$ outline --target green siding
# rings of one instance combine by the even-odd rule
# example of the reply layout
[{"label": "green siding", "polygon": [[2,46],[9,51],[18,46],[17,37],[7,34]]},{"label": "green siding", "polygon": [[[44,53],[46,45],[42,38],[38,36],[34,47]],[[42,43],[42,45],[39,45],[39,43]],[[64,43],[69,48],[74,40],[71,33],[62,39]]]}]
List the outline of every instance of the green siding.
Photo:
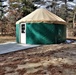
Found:
[{"label": "green siding", "polygon": [[64,41],[65,41],[66,37],[66,26],[64,25],[59,25],[44,23],[27,23],[26,26],[26,43],[29,44],[51,44],[60,43]]},{"label": "green siding", "polygon": [[57,43],[65,42],[66,38],[66,26],[64,25],[55,25],[56,29],[55,27],[56,33],[56,37]]},{"label": "green siding", "polygon": [[20,43],[20,25],[18,24],[16,24],[16,39],[17,43]]}]

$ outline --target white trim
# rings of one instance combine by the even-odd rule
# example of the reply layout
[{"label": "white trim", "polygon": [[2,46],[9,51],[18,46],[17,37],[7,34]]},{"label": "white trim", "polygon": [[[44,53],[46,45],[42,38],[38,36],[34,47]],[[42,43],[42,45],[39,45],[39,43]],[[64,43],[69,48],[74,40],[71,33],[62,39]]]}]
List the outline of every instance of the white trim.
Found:
[{"label": "white trim", "polygon": [[[26,23],[21,23],[20,26],[20,43],[25,43],[26,45]],[[22,26],[21,28],[22,24],[25,24],[25,33],[22,33],[21,30]],[[21,37],[22,37],[22,38],[21,39]]]}]

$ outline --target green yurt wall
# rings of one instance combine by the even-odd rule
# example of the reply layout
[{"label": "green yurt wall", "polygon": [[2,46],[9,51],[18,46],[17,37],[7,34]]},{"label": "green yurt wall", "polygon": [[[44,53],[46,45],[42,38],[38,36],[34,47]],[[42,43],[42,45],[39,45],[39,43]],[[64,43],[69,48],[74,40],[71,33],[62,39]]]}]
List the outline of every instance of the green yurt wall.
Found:
[{"label": "green yurt wall", "polygon": [[55,24],[43,23],[27,23],[26,26],[26,43],[29,44],[54,44],[64,42],[66,38],[66,26],[64,25]]},{"label": "green yurt wall", "polygon": [[16,39],[17,43],[20,43],[20,24],[16,24]]}]

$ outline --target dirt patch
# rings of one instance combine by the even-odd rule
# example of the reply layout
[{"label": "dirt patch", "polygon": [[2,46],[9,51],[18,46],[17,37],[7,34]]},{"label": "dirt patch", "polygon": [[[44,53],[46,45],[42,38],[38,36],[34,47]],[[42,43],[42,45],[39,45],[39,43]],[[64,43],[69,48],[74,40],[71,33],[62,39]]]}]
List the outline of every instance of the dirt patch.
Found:
[{"label": "dirt patch", "polygon": [[10,36],[0,36],[0,43],[11,42],[15,41],[16,37]]},{"label": "dirt patch", "polygon": [[38,47],[30,49],[24,50],[19,51],[5,54],[1,55],[0,56],[0,75],[76,75],[76,45],[74,44],[75,45],[71,44],[61,44],[57,45],[57,44],[55,45],[45,45]]}]

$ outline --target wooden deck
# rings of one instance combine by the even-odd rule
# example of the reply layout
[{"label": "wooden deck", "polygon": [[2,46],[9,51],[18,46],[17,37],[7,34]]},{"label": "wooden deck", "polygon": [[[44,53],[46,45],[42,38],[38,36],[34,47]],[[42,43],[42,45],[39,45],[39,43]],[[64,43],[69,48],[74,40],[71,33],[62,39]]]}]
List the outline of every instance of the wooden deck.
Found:
[{"label": "wooden deck", "polygon": [[68,37],[65,39],[70,40],[76,40],[76,37]]}]

